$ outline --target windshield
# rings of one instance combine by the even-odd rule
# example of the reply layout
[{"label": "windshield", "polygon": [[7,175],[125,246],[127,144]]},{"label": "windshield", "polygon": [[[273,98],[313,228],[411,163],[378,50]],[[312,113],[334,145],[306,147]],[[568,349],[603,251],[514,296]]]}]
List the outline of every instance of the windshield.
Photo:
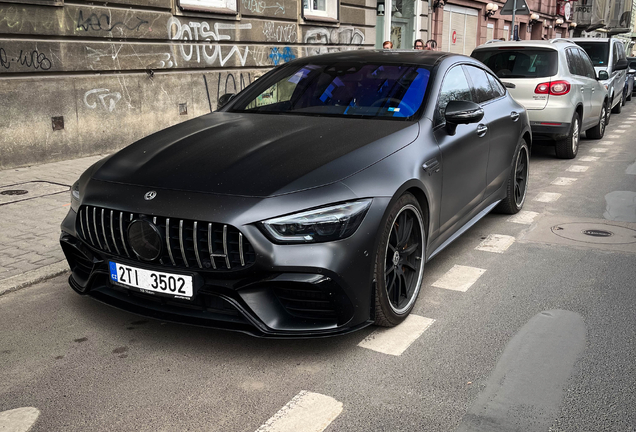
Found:
[{"label": "windshield", "polygon": [[390,65],[357,63],[312,64],[290,65],[282,68],[279,72],[258,81],[248,88],[245,96],[232,107],[231,112],[279,113],[306,115],[352,116],[395,119],[406,119],[415,114],[422,104],[431,71],[419,65]]},{"label": "windshield", "polygon": [[608,67],[609,49],[609,42],[575,42],[585,50],[591,59],[594,66],[597,67]]},{"label": "windshield", "polygon": [[502,48],[490,50],[476,50],[470,55],[486,65],[500,78],[542,78],[556,75],[558,64],[557,54],[556,50],[522,49],[516,48]]}]

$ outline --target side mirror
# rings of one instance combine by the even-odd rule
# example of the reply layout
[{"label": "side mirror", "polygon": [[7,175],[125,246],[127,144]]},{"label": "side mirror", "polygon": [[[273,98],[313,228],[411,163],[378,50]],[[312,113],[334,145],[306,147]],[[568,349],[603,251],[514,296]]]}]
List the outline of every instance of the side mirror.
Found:
[{"label": "side mirror", "polygon": [[231,101],[236,95],[235,93],[226,93],[219,97],[217,104],[217,109],[221,108]]},{"label": "side mirror", "polygon": [[618,60],[615,65],[614,70],[623,70],[627,69],[629,64],[627,60],[625,59],[620,59],[622,60]]},{"label": "side mirror", "polygon": [[454,135],[458,124],[467,124],[480,122],[484,115],[484,110],[477,104],[470,101],[458,101],[455,100],[448,102],[445,112],[446,127],[449,135]]},{"label": "side mirror", "polygon": [[629,69],[628,72],[628,74],[636,74],[636,69]]},{"label": "side mirror", "polygon": [[600,70],[598,73],[598,80],[603,80],[601,81],[607,80],[609,79],[609,75],[607,71],[603,70]]}]

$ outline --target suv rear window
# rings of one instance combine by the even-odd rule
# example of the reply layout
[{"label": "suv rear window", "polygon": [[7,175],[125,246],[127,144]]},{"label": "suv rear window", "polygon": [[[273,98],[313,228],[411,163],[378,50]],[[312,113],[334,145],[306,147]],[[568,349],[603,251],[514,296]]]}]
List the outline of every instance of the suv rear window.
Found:
[{"label": "suv rear window", "polygon": [[558,68],[557,51],[549,49],[528,49],[506,48],[500,48],[491,50],[482,49],[473,51],[472,56],[486,65],[500,78],[541,78],[556,75]]},{"label": "suv rear window", "polygon": [[605,42],[578,42],[577,40],[576,44],[583,48],[589,56],[594,66],[608,67],[609,49],[609,43]]}]

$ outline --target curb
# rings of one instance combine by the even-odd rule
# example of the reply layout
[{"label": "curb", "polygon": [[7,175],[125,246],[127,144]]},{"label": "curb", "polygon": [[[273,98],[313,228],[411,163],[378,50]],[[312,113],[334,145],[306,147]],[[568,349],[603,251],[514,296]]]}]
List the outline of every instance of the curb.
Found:
[{"label": "curb", "polygon": [[68,263],[64,260],[59,262],[31,271],[15,276],[0,281],[0,296],[13,292],[60,275],[69,271]]}]

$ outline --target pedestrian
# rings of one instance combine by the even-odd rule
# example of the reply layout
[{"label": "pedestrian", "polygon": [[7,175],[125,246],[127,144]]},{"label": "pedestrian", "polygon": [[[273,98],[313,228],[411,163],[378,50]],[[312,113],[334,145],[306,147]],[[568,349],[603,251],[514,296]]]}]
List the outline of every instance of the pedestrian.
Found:
[{"label": "pedestrian", "polygon": [[383,42],[383,49],[391,49],[393,48],[393,44],[392,42],[387,40]]},{"label": "pedestrian", "polygon": [[433,39],[429,39],[426,43],[426,47],[425,49],[429,50],[438,51],[437,46],[437,42]]},{"label": "pedestrian", "polygon": [[419,50],[424,50],[424,45],[425,47],[424,41],[421,39],[416,39],[414,43],[414,49]]}]

